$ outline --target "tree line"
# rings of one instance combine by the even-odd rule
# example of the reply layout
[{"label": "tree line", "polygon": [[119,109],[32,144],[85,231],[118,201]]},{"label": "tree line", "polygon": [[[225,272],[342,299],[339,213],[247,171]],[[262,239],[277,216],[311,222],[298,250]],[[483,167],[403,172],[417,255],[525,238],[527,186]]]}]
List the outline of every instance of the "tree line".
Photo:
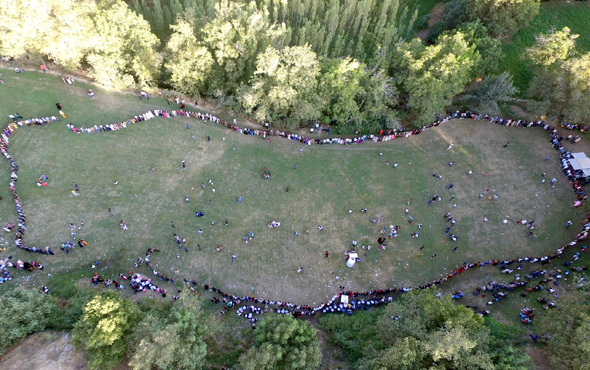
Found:
[{"label": "tree line", "polygon": [[[316,326],[326,334],[331,347],[323,353],[316,327],[307,320],[269,313],[261,317],[254,330],[233,317],[220,318],[217,307],[192,294],[183,294],[175,303],[144,299],[136,301],[124,298],[117,292],[81,287],[68,287],[49,295],[18,288],[0,296],[0,323],[4,329],[0,342],[0,353],[18,339],[35,332],[46,330],[70,330],[76,349],[85,351],[88,369],[109,370],[125,360],[131,369],[192,369],[229,367],[239,369],[317,369],[332,357],[345,360],[351,368],[376,370],[381,369],[421,369],[425,368],[450,369],[529,369],[532,360],[519,347],[523,340],[511,328],[488,317],[482,317],[462,305],[456,305],[448,295],[441,295],[435,288],[406,293],[385,307],[356,312],[352,317],[345,314],[321,315]],[[581,294],[569,295],[564,298],[564,302],[549,313],[538,330],[551,334],[546,347],[553,365],[562,368],[585,368],[590,353],[584,340],[590,333],[587,317],[590,313],[590,298]]]},{"label": "tree line", "polygon": [[[419,126],[432,121],[453,104],[493,113],[497,112],[499,102],[508,100],[517,92],[509,75],[498,70],[498,62],[502,57],[501,42],[527,24],[539,12],[539,0],[453,0],[445,3],[442,19],[430,28],[424,41],[413,36],[422,19],[417,21],[417,2],[398,0],[250,0],[134,0],[130,6],[121,0],[50,0],[44,1],[24,0],[20,7],[4,1],[0,5],[0,51],[1,55],[58,63],[67,70],[84,70],[100,84],[120,88],[169,88],[196,98],[204,97],[236,111],[248,113],[257,121],[293,128],[319,122],[332,125],[344,132],[374,132],[384,128],[397,129],[401,124]],[[547,111],[555,112],[560,118],[577,121],[590,119],[590,113],[583,103],[589,96],[587,70],[590,66],[589,56],[576,54],[573,47],[549,65],[530,52],[540,76],[525,94]],[[547,47],[548,36],[540,36],[537,48]]]}]

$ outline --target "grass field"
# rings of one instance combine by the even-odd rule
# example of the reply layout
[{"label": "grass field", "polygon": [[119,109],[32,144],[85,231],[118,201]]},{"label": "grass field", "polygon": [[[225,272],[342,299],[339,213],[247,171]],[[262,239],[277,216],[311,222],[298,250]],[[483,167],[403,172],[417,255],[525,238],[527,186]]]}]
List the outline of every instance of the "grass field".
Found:
[{"label": "grass field", "polygon": [[[29,223],[25,243],[36,247],[53,246],[56,256],[33,255],[16,249],[10,240],[7,253],[24,260],[36,259],[48,267],[32,274],[15,271],[16,281],[1,287],[6,289],[17,284],[36,286],[48,280],[51,288],[71,284],[91,276],[90,264],[99,260],[98,271],[106,278],[116,278],[120,272],[134,271],[151,275],[145,265],[135,270],[133,264],[150,247],[159,247],[162,252],[151,255],[157,270],[172,277],[180,276],[215,285],[227,291],[312,304],[324,301],[339,291],[339,286],[358,291],[378,287],[407,286],[433,280],[467,260],[472,261],[547,254],[573,238],[579,227],[562,228],[569,218],[577,224],[583,217],[570,206],[575,197],[563,178],[546,133],[540,129],[507,128],[476,121],[455,121],[408,139],[351,146],[310,146],[302,149],[300,144],[273,137],[268,143],[257,137],[240,135],[213,124],[180,118],[154,119],[117,132],[75,135],[64,126],[69,122],[82,126],[97,123],[114,123],[154,108],[169,108],[164,99],[139,100],[136,96],[102,89],[79,82],[65,86],[57,76],[32,72],[20,76],[4,69],[6,84],[0,87],[0,118],[15,111],[26,117],[58,114],[54,104],[60,101],[68,118],[50,126],[19,129],[11,138],[9,149],[20,168],[17,188]],[[9,167],[6,160],[0,167],[0,177],[7,181],[0,189],[0,222],[15,221],[16,215],[8,189]],[[85,225],[75,236],[86,239],[90,245],[66,255],[57,246],[71,239],[69,223],[78,224],[81,219]],[[352,247],[351,241],[374,246],[369,252],[359,248],[362,261],[352,269],[345,266],[344,252]],[[379,231],[390,224],[402,226],[398,237],[388,241],[385,251],[378,248]],[[446,211],[458,221],[452,232],[460,239],[454,244],[444,233]],[[535,220],[537,239],[526,238],[527,228],[514,222],[520,218]],[[540,179],[543,172],[559,180],[554,190]],[[188,252],[175,246],[173,232],[186,239]],[[34,183],[42,173],[50,177],[49,186],[41,188]],[[426,203],[436,192],[443,199],[430,206]],[[80,197],[72,196],[73,181],[80,186]],[[97,98],[90,100],[84,91],[92,86]],[[267,227],[270,219],[282,222],[275,230]],[[267,181],[260,174],[264,166],[272,172]],[[127,232],[118,228],[121,219],[130,227]],[[249,231],[256,235],[246,244],[243,238]],[[206,217],[196,218],[195,211],[205,211]],[[483,199],[477,196],[488,188],[489,192]],[[369,220],[383,216],[379,225]],[[497,194],[498,200],[487,200],[487,196]],[[433,178],[432,173],[443,175],[442,179]],[[186,170],[182,170],[181,161],[186,160]],[[231,255],[238,256],[232,265]],[[452,190],[444,187],[453,182]],[[420,232],[417,239],[410,234]]]},{"label": "grass field", "polygon": [[560,30],[566,26],[570,28],[572,34],[578,34],[579,38],[576,41],[576,50],[580,53],[585,53],[590,52],[590,3],[582,1],[567,3],[562,2],[548,3],[541,3],[539,14],[532,20],[528,26],[522,29],[513,37],[512,41],[505,44],[503,50],[504,58],[500,63],[500,70],[510,72],[514,78],[515,86],[519,89],[521,93],[525,93],[533,76],[532,64],[526,57],[526,49],[534,45],[535,41],[535,36],[541,33],[546,33],[553,29]]}]

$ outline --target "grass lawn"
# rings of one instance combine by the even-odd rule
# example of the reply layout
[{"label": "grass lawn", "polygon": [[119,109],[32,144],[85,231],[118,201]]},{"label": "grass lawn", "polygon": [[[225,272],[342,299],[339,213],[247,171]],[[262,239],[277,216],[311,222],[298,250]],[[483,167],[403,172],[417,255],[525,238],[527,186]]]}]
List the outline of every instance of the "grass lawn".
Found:
[{"label": "grass lawn", "polygon": [[[20,76],[4,69],[6,84],[0,87],[0,118],[15,111],[26,117],[58,114],[54,104],[59,101],[68,118],[50,126],[18,129],[10,139],[9,151],[19,166],[18,190],[28,222],[25,243],[32,246],[53,246],[56,256],[33,255],[16,249],[10,239],[7,252],[17,259],[37,260],[48,267],[32,274],[15,271],[16,280],[0,287],[5,290],[18,284],[36,286],[49,280],[51,289],[91,277],[90,264],[99,260],[98,271],[107,279],[130,270],[151,275],[145,265],[136,269],[133,263],[151,247],[159,247],[162,252],[151,255],[157,270],[179,280],[183,277],[212,284],[230,292],[311,304],[323,302],[339,291],[339,286],[358,291],[379,287],[415,285],[435,279],[467,261],[509,258],[547,254],[573,238],[579,227],[562,228],[569,218],[577,225],[583,217],[571,207],[574,197],[560,170],[546,133],[540,129],[507,128],[478,121],[455,121],[408,139],[351,146],[308,146],[300,153],[301,144],[273,137],[268,144],[259,137],[240,135],[216,125],[181,118],[149,120],[116,132],[76,135],[64,126],[69,122],[82,126],[98,123],[114,123],[154,108],[169,108],[164,99],[139,100],[136,96],[105,90],[78,82],[65,86],[57,76],[32,72]],[[5,159],[0,167],[0,177],[7,181],[0,188],[0,222],[15,222],[16,214],[8,189],[9,165]],[[69,223],[78,224],[81,219],[85,224],[75,237],[86,239],[90,245],[66,255],[57,246],[71,239]],[[345,266],[344,252],[350,249],[353,241],[374,247],[369,251],[359,249],[362,261],[352,269]],[[388,241],[385,251],[377,246],[380,229],[400,224],[400,236]],[[449,224],[442,216],[450,211],[458,222],[451,231],[460,239],[453,243],[443,231]],[[515,223],[518,219],[535,220],[537,239],[526,238],[526,227]],[[542,171],[559,180],[554,190],[540,179]],[[186,239],[188,252],[175,246],[173,232]],[[49,186],[41,188],[34,184],[41,173],[49,176]],[[427,200],[439,193],[442,200],[429,207]],[[80,186],[80,197],[72,196],[73,181]],[[84,92],[91,86],[97,97],[91,101]],[[280,228],[267,228],[270,219],[282,222]],[[264,166],[272,172],[267,181],[260,174]],[[121,219],[130,227],[126,232],[119,228]],[[243,242],[249,231],[255,235],[247,244]],[[205,212],[205,217],[195,218],[195,211]],[[384,217],[377,225],[369,220]],[[433,178],[432,173],[443,175],[442,179]],[[485,198],[477,197],[488,188]],[[486,198],[497,193],[496,201]],[[417,239],[410,234],[420,232]]]},{"label": "grass lawn", "polygon": [[418,11],[417,17],[417,20],[421,18],[423,16],[430,13],[431,11],[437,4],[442,2],[443,3],[447,1],[435,0],[420,0],[418,1],[408,1],[407,4],[413,11],[416,6]]},{"label": "grass lawn", "polygon": [[576,48],[579,53],[585,53],[590,52],[590,4],[586,1],[565,3],[564,2],[546,3],[542,3],[540,7],[540,12],[530,23],[527,27],[522,29],[514,36],[512,41],[504,45],[503,51],[504,57],[500,64],[500,71],[509,71],[514,78],[515,85],[522,93],[526,92],[534,73],[531,62],[526,57],[526,49],[534,45],[536,35],[549,32],[553,28],[560,30],[566,26],[570,28],[572,34],[578,34],[579,38],[576,41]]}]

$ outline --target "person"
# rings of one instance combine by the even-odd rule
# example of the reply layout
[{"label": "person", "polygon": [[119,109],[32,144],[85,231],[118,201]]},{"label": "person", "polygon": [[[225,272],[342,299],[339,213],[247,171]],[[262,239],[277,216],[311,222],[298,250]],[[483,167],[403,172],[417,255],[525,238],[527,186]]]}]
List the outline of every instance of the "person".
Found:
[{"label": "person", "polygon": [[506,148],[509,146],[509,142],[506,142],[503,147]]},{"label": "person", "polygon": [[62,109],[62,107],[60,103],[58,102],[55,104],[58,110],[61,111]]},{"label": "person", "polygon": [[108,212],[110,216],[113,216],[113,212],[112,212],[111,208],[108,208]]},{"label": "person", "polygon": [[78,183],[73,182],[75,183],[73,183],[76,194],[77,193],[79,192],[79,188],[77,184]]},{"label": "person", "polygon": [[185,160],[182,160],[181,164],[182,162],[182,168],[185,169],[186,169]]},{"label": "person", "polygon": [[327,251],[325,251],[325,256],[326,258],[329,257],[329,252]]}]

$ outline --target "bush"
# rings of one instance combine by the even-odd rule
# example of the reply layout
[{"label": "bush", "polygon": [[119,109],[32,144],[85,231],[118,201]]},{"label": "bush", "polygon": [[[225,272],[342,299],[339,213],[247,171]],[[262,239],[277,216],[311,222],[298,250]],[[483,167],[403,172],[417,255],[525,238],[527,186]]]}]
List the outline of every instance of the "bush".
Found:
[{"label": "bush", "polygon": [[29,290],[16,289],[7,293],[0,297],[0,326],[2,329],[2,335],[0,335],[0,354],[2,354],[3,349],[10,345],[16,340],[32,333],[45,330],[52,319],[57,312],[57,306],[54,300],[50,296],[35,291]]}]

